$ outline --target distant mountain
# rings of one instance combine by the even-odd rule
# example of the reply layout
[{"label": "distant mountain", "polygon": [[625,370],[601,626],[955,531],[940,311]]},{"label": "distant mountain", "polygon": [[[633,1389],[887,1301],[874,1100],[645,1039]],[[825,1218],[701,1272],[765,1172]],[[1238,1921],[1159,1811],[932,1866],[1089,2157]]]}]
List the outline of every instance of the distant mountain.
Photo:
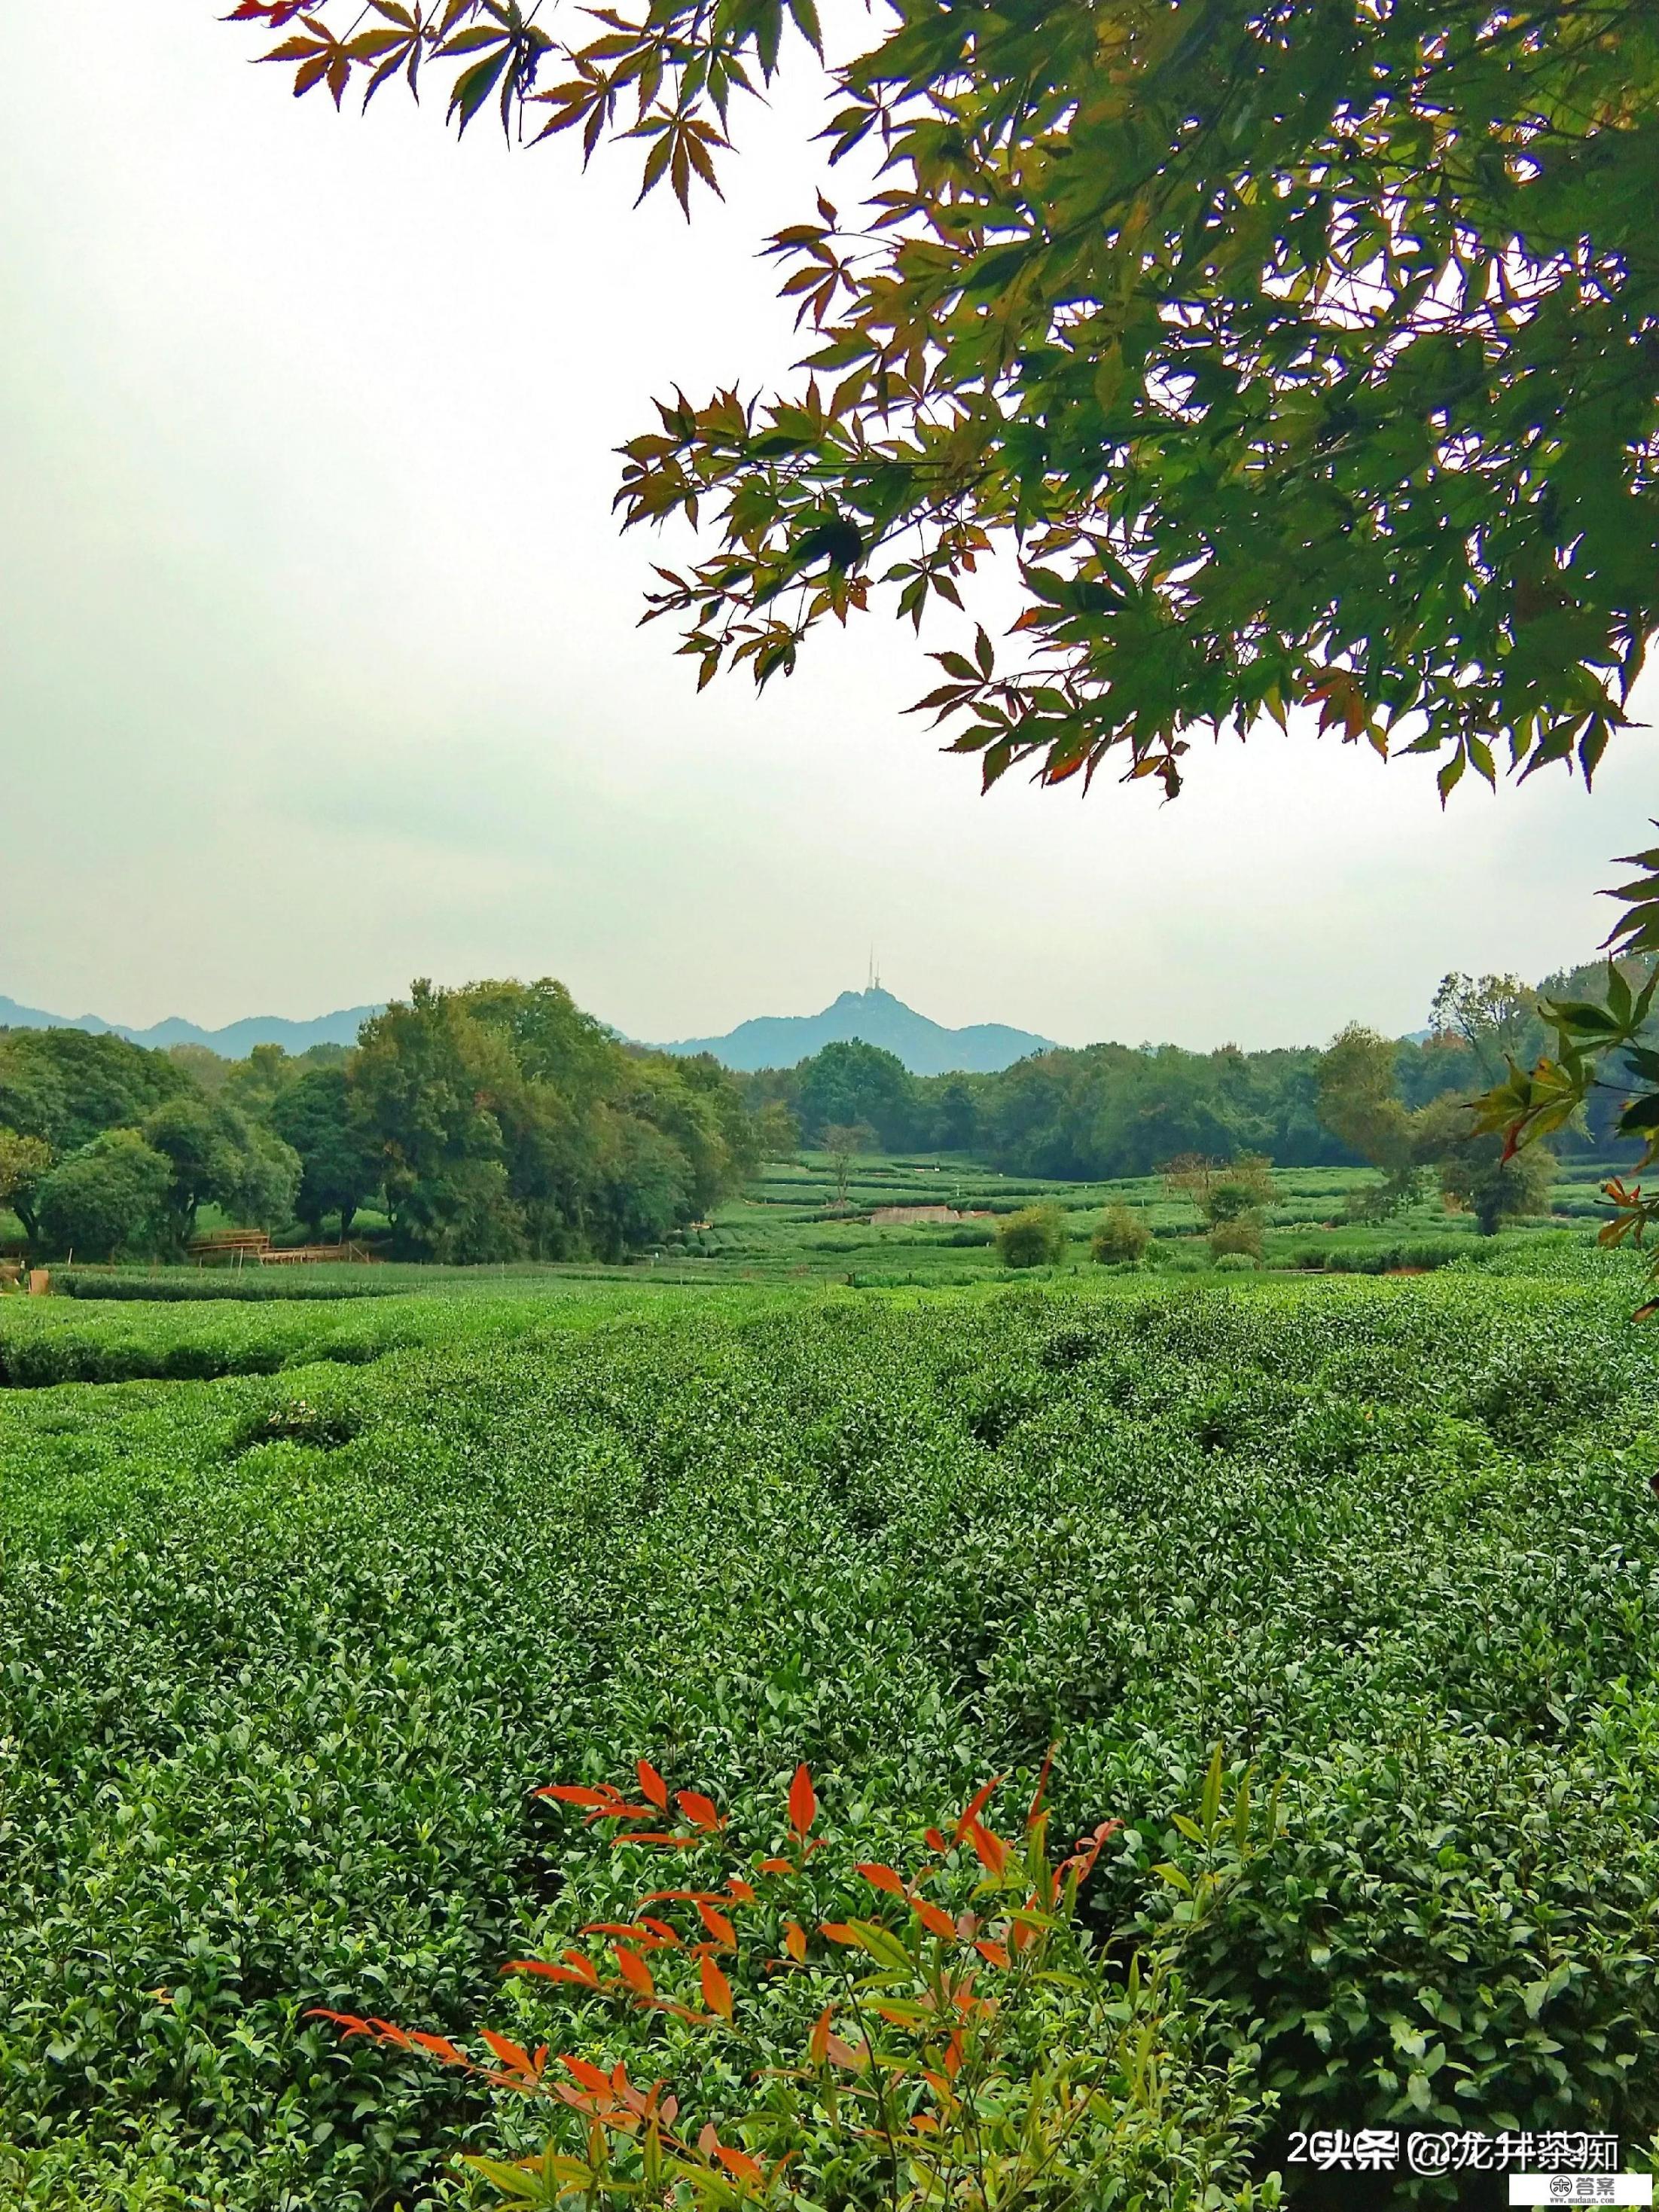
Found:
[{"label": "distant mountain", "polygon": [[382,1009],[374,1005],[343,1010],[301,1022],[273,1016],[248,1017],[217,1030],[207,1030],[175,1016],[141,1030],[112,1023],[91,1013],[70,1018],[22,1006],[0,995],[0,1028],[71,1028],[94,1034],[117,1034],[143,1046],[156,1048],[186,1043],[202,1045],[228,1059],[243,1059],[257,1043],[275,1043],[296,1054],[319,1043],[354,1044],[362,1023]]},{"label": "distant mountain", "polygon": [[993,1073],[1031,1054],[1053,1048],[1050,1040],[1002,1024],[986,1024],[951,1030],[914,1011],[885,990],[845,991],[823,1012],[811,1017],[765,1017],[749,1019],[723,1036],[683,1040],[657,1048],[679,1056],[706,1053],[739,1073],[793,1066],[832,1042],[858,1039],[894,1053],[914,1075],[932,1075],[954,1072]]}]

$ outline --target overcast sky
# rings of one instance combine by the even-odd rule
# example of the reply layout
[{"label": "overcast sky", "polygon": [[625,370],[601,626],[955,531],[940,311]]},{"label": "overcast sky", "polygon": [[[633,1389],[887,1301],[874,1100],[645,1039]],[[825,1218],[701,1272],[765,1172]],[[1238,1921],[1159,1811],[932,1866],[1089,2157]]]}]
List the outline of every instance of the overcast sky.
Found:
[{"label": "overcast sky", "polygon": [[666,627],[635,628],[654,544],[614,530],[615,444],[647,422],[653,392],[781,374],[794,349],[757,241],[809,208],[817,110],[806,91],[745,123],[750,151],[690,231],[665,197],[634,213],[635,149],[611,152],[584,179],[564,147],[510,154],[481,122],[463,146],[389,90],[364,120],[288,96],[286,74],[248,65],[258,43],[210,0],[80,0],[72,44],[52,0],[2,0],[8,60],[0,101],[0,773],[6,895],[0,901],[0,994],[125,1021],[312,1013],[394,994],[412,977],[558,975],[592,1010],[636,1037],[713,1034],[753,1013],[810,1012],[863,978],[872,940],[889,988],[945,1023],[1003,1019],[1056,1036],[1255,1045],[1322,1039],[1350,1017],[1395,1031],[1419,1025],[1445,969],[1544,970],[1589,952],[1612,912],[1593,895],[1658,810],[1645,732],[1614,747],[1591,799],[1555,772],[1493,797],[1467,781],[1443,817],[1424,762],[1382,763],[1303,730],[1197,750],[1187,793],[1168,807],[1147,787],[1040,794],[1011,778],[990,799],[904,708],[932,680],[909,631],[879,614],[810,647],[795,677],[757,701],[743,679],[696,695]]}]

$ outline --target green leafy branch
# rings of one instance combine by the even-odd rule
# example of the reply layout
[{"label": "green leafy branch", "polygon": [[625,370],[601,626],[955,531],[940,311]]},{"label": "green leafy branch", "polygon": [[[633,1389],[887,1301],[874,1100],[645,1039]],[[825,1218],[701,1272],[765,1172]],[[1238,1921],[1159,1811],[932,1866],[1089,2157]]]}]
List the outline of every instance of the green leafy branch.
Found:
[{"label": "green leafy branch", "polygon": [[[1659,1052],[1651,1042],[1650,1025],[1659,980],[1659,847],[1622,857],[1620,864],[1644,871],[1637,878],[1607,893],[1627,909],[1603,945],[1610,952],[1604,1000],[1541,1000],[1538,1011],[1555,1031],[1557,1051],[1525,1070],[1509,1056],[1507,1078],[1480,1098],[1474,1125],[1478,1131],[1504,1133],[1506,1160],[1524,1146],[1566,1126],[1580,1112],[1593,1088],[1618,1089],[1626,1096],[1615,1125],[1619,1135],[1641,1141],[1643,1168],[1659,1159]],[[1613,1213],[1598,1234],[1603,1246],[1644,1246],[1648,1231],[1659,1224],[1659,1194],[1615,1177],[1602,1186]],[[1633,981],[1619,965],[1620,960],[1649,963],[1644,979]],[[1638,1318],[1659,1312],[1659,1299],[1638,1308]],[[1659,1279],[1659,1253],[1650,1264],[1650,1279]]]}]

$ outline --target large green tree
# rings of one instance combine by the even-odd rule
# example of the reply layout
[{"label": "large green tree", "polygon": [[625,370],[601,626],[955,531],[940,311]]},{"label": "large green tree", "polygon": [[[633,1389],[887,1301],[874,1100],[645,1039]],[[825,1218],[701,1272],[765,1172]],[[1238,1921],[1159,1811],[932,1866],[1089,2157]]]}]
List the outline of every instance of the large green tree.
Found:
[{"label": "large green tree", "polygon": [[143,1140],[169,1164],[170,1177],[167,1203],[173,1240],[182,1246],[194,1234],[199,1208],[204,1204],[218,1205],[236,1224],[272,1229],[289,1220],[302,1171],[298,1156],[276,1136],[254,1124],[222,1098],[212,1101],[198,1095],[171,1099],[152,1111],[141,1125]]},{"label": "large green tree", "polygon": [[[1017,544],[1026,590],[1019,652],[1001,665],[983,632],[930,697],[992,781],[1021,759],[1054,782],[1108,763],[1176,790],[1194,729],[1250,726],[1309,700],[1344,738],[1437,754],[1440,786],[1561,761],[1593,773],[1659,619],[1659,489],[1653,472],[1659,372],[1659,14],[1631,0],[1059,0],[1038,7],[887,0],[866,50],[836,65],[831,155],[879,145],[882,188],[844,217],[826,197],[773,240],[812,341],[793,389],[663,401],[659,425],[629,443],[622,500],[629,523],[682,517],[713,538],[700,561],[665,574],[654,611],[681,617],[703,681],[724,665],[788,672],[812,625],[864,606],[884,588],[917,622],[1000,543]],[[813,0],[642,0],[602,11],[596,37],[566,40],[516,0],[241,0],[234,15],[283,33],[270,56],[335,100],[441,76],[459,130],[492,106],[510,133],[631,136],[644,145],[646,188],[713,183],[738,104],[777,69],[789,19],[819,46]]]},{"label": "large green tree", "polygon": [[105,1262],[118,1256],[153,1255],[171,1239],[172,1164],[134,1128],[114,1128],[100,1133],[60,1161],[40,1184],[37,1199],[40,1241],[47,1251]]},{"label": "large green tree", "polygon": [[1351,1194],[1347,1210],[1357,1218],[1380,1220],[1406,1208],[1418,1194],[1420,1163],[1416,1119],[1399,1096],[1396,1088],[1397,1047],[1361,1025],[1349,1025],[1336,1038],[1319,1064],[1319,1104],[1322,1119],[1352,1152],[1382,1171],[1380,1183]]},{"label": "large green tree", "polygon": [[894,1054],[857,1038],[829,1043],[801,1067],[798,1109],[804,1127],[811,1137],[833,1126],[868,1125],[880,1146],[890,1151],[902,1149],[915,1140],[917,1121],[915,1084],[901,1060]]},{"label": "large green tree", "polygon": [[[1340,1035],[1320,1061],[1320,1109],[1328,1125],[1355,1153],[1382,1170],[1379,1184],[1350,1197],[1348,1211],[1364,1218],[1382,1218],[1406,1207],[1417,1194],[1425,1168],[1437,1169],[1442,1195],[1451,1207],[1473,1212],[1483,1234],[1492,1234],[1507,1220],[1544,1215],[1549,1211],[1554,1157],[1541,1146],[1523,1160],[1480,1125],[1480,1103],[1472,1092],[1441,1090],[1415,1109],[1407,1109],[1396,1087],[1401,1048],[1360,1026],[1351,1026]],[[1508,978],[1486,978],[1477,986],[1466,978],[1448,977],[1436,1000],[1437,1011],[1445,1015],[1451,995],[1464,998],[1472,1035],[1468,1065],[1481,1066],[1472,1047],[1486,1042],[1480,1024],[1522,1018],[1516,1010],[1531,996]]]},{"label": "large green tree", "polygon": [[373,1154],[400,1244],[416,1255],[447,1261],[622,1255],[660,1242],[673,1227],[707,1210],[745,1173],[756,1157],[753,1127],[732,1079],[711,1061],[686,1063],[627,1048],[574,1005],[562,985],[548,978],[534,983],[488,982],[447,992],[423,981],[367,1024],[347,1076],[350,1121]]},{"label": "large green tree", "polygon": [[357,1210],[379,1186],[382,1164],[353,1109],[348,1074],[343,1065],[310,1067],[278,1091],[267,1110],[270,1128],[298,1157],[302,1169],[294,1207],[315,1239],[320,1239],[325,1217],[337,1215],[342,1239],[349,1236]]},{"label": "large green tree", "polygon": [[0,1126],[0,1206],[14,1212],[32,1243],[39,1234],[35,1205],[39,1187],[51,1170],[53,1158],[50,1148],[40,1138],[23,1135]]}]

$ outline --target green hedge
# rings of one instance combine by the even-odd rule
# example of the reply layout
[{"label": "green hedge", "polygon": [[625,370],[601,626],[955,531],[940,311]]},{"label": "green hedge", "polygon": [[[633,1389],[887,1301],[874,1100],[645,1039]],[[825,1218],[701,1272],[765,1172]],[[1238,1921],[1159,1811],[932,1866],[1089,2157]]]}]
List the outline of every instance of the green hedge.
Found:
[{"label": "green hedge", "polygon": [[1428,1272],[1478,1256],[1470,1237],[1405,1239],[1389,1244],[1304,1246],[1297,1249],[1287,1262],[1280,1259],[1277,1264],[1336,1273],[1374,1274],[1409,1268]]},{"label": "green hedge", "polygon": [[364,1268],[361,1279],[308,1279],[296,1267],[245,1271],[224,1268],[167,1274],[53,1268],[51,1272],[52,1293],[82,1299],[149,1302],[283,1302],[393,1295],[408,1288],[405,1283],[377,1280],[374,1270]]}]

